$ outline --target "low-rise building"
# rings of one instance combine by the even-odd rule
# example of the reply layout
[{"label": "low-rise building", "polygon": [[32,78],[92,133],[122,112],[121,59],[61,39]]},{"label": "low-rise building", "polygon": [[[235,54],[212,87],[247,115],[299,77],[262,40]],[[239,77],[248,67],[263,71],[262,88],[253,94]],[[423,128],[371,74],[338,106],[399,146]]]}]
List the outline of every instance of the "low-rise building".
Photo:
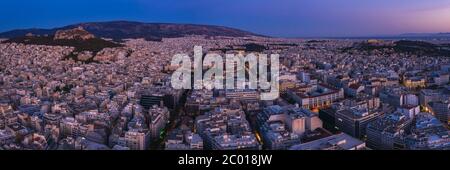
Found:
[{"label": "low-rise building", "polygon": [[365,144],[364,142],[357,139],[344,133],[339,133],[341,134],[338,134],[323,138],[309,142],[301,144],[295,145],[289,148],[289,150],[362,150],[366,149]]},{"label": "low-rise building", "polygon": [[429,113],[422,112],[416,116],[411,132],[411,134],[407,136],[406,142],[408,149],[427,150],[431,149],[442,150],[446,150],[450,149],[450,137],[449,139],[450,131],[435,117]]},{"label": "low-rise building", "polygon": [[341,87],[341,89],[337,89],[323,84],[317,84],[315,85],[307,85],[309,86],[305,88],[301,87],[296,88],[298,89],[290,90],[288,92],[288,96],[291,98],[302,107],[308,109],[312,109],[310,110],[324,108],[331,106],[332,103],[336,101],[344,98],[344,91]]}]

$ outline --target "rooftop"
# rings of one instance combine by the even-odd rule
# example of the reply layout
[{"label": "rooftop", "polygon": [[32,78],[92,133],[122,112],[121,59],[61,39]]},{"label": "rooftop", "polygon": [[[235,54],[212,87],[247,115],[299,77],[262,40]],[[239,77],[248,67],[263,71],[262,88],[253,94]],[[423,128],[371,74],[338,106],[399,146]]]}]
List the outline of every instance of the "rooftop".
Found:
[{"label": "rooftop", "polygon": [[297,145],[292,146],[289,150],[346,150],[361,149],[365,147],[365,143],[344,133],[340,133],[340,134],[335,135],[316,140],[309,142]]}]

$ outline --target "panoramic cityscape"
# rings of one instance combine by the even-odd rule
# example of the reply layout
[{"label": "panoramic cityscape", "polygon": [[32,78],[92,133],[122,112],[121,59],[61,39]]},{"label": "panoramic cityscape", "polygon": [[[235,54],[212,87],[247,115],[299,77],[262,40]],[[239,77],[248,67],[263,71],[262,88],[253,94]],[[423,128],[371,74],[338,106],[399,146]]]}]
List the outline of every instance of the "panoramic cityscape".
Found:
[{"label": "panoramic cityscape", "polygon": [[[317,15],[317,24],[304,18],[292,21],[312,26],[284,22],[290,18],[280,19],[280,28],[274,26],[266,27],[260,17],[267,17],[267,22],[278,23],[274,17],[250,15],[261,8],[250,8],[249,2],[242,3],[243,17],[233,22],[233,16],[216,18],[221,12],[211,12],[211,18],[187,14],[169,14],[157,10],[141,17],[140,11],[130,14],[123,11],[123,16],[115,17],[112,11],[104,9],[98,12],[111,17],[82,19],[67,14],[67,19],[49,19],[52,12],[45,13],[41,25],[35,22],[39,16],[21,21],[7,18],[0,28],[0,137],[0,150],[450,150],[450,17],[450,2],[440,4],[439,8],[429,3],[414,1],[409,6],[381,1],[374,8],[381,8],[386,16],[394,16],[388,23],[372,17],[373,11],[369,4],[360,5],[360,9],[370,14],[356,10],[354,14],[365,13],[369,26],[352,17],[333,26],[332,20],[338,21],[350,15],[349,11],[336,18]],[[243,68],[233,67],[234,63],[210,63],[197,66],[194,60],[195,46],[202,47],[202,59],[213,53],[219,56],[254,54],[258,58],[276,53],[278,62],[270,61],[269,67],[279,64],[276,70],[266,67],[267,79],[276,83],[276,99],[266,99],[262,97],[269,90],[260,88],[193,88],[199,80],[189,80],[188,88],[176,88],[181,84],[173,84],[173,76],[182,66],[172,61],[179,54],[189,56],[194,62],[187,64],[188,68],[199,68],[205,75],[209,69],[219,66],[225,70],[212,76],[216,78],[245,73],[243,82],[236,80],[231,83],[248,87],[252,83],[262,84],[262,75],[251,79],[252,64],[243,62]],[[280,5],[266,15],[286,17],[304,16],[302,12],[294,13],[292,7]],[[397,7],[401,10],[415,9],[411,16],[421,15],[417,22],[391,11],[386,6]],[[286,2],[301,9],[323,5],[325,0],[312,3]],[[433,24],[425,21],[446,12],[441,11],[447,11],[440,24]],[[192,6],[167,8],[185,12],[197,8]],[[151,8],[166,7],[167,3],[155,2]],[[404,21],[405,26],[391,25],[396,19]],[[114,1],[110,8],[115,8],[126,2]],[[209,2],[198,1],[199,7],[207,6]],[[263,6],[267,7],[276,2],[263,1]],[[130,0],[131,11],[133,4],[146,6]],[[153,14],[157,19],[144,19]],[[25,11],[20,17],[34,13]],[[341,11],[324,12],[331,15]],[[188,76],[197,74],[191,69]],[[91,12],[82,15],[96,15]],[[228,4],[222,0],[218,4]],[[372,28],[374,22],[379,25]],[[239,9],[231,8],[231,12]]]}]

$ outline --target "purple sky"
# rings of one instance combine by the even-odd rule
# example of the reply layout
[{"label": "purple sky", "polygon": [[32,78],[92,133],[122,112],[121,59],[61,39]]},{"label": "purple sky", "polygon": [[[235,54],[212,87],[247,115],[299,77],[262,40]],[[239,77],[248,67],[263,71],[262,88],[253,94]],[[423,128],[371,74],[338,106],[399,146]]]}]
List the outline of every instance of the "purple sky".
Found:
[{"label": "purple sky", "polygon": [[363,36],[392,35],[404,33],[450,32],[450,0],[375,0],[371,1],[365,0],[161,0],[157,1],[151,0],[29,0],[1,0],[0,5],[0,31],[6,31],[11,29],[36,27],[41,28],[48,28],[62,26],[75,23],[95,21],[128,20],[150,22],[190,23],[230,26],[266,35],[287,37],[352,36]]}]

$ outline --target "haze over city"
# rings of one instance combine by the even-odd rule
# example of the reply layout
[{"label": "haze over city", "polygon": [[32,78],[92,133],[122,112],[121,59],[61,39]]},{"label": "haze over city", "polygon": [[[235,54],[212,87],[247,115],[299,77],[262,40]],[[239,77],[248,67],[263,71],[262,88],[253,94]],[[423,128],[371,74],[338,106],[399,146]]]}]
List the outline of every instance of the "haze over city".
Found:
[{"label": "haze over city", "polygon": [[187,1],[183,0],[150,1],[138,0],[99,0],[95,1],[85,0],[54,1],[50,0],[15,0],[13,1],[2,1],[0,9],[0,32],[16,29],[35,28],[53,28],[75,23],[100,21],[123,20],[146,22],[181,23],[216,25],[226,26],[245,30],[260,34],[279,37],[316,37],[375,36],[394,35],[406,33],[429,33],[450,32],[450,0],[433,1],[413,0],[399,0],[395,1],[389,0],[368,1],[352,0],[316,0],[312,1],[298,0],[219,0],[212,1],[204,0]]}]

